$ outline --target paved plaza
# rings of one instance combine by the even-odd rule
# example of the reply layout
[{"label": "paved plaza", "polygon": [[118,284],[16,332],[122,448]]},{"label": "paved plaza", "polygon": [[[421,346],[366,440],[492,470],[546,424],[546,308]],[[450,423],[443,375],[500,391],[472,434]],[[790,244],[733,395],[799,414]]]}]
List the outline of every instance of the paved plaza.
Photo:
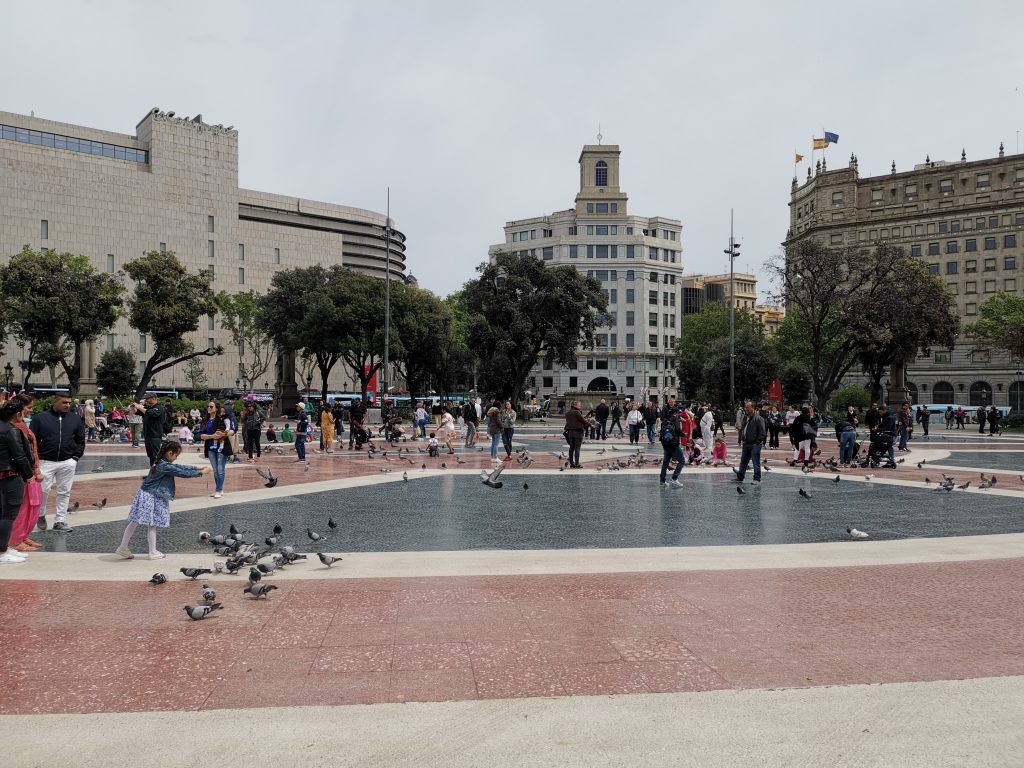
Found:
[{"label": "paved plaza", "polygon": [[[582,470],[562,470],[560,427],[537,424],[517,431],[516,442],[536,459],[527,470],[511,462],[497,491],[479,482],[490,457],[475,448],[431,459],[413,443],[370,457],[366,452],[310,453],[308,468],[273,452],[260,463],[281,479],[271,490],[247,463],[228,467],[225,498],[213,502],[205,480],[179,480],[171,527],[159,533],[166,559],[150,562],[138,535],[134,561],[112,554],[146,463],[139,449],[91,445],[74,485],[73,534],[38,533],[45,549],[0,572],[0,603],[7,618],[0,632],[0,725],[8,735],[6,765],[110,765],[130,753],[139,765],[202,765],[240,757],[312,765],[735,765],[1010,766],[1024,763],[1024,630],[1024,437],[935,432],[930,440],[914,440],[899,469],[803,473],[785,466],[783,451],[768,451],[763,483],[738,494],[730,468],[686,468],[681,489],[659,489],[656,463],[636,467],[626,440],[584,444]],[[232,524],[259,543],[281,524],[281,541],[310,557],[263,578],[279,588],[260,601],[243,594],[247,572],[184,578],[180,567],[211,567],[220,559],[198,533],[224,533]],[[224,608],[203,621],[190,621],[181,606],[200,603],[203,582],[214,588]],[[943,473],[969,488],[937,491]],[[867,540],[849,540],[847,525],[870,532]],[[316,551],[345,558],[329,569]],[[999,478],[994,488],[979,489],[982,474]],[[661,448],[642,446],[647,458],[660,460]],[[169,577],[164,585],[147,583],[158,570]],[[179,460],[202,463],[191,449]],[[306,528],[329,537],[313,543]]]}]

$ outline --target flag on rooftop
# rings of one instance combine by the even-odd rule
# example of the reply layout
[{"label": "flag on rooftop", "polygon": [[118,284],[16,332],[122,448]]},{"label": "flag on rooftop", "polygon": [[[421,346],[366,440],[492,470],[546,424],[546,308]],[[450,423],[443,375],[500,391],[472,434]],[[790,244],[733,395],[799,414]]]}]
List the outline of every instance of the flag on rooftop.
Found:
[{"label": "flag on rooftop", "polygon": [[837,144],[839,140],[838,134],[829,132],[824,132],[824,140],[828,143]]},{"label": "flag on rooftop", "polygon": [[812,141],[813,142],[812,147],[815,150],[828,148],[829,143],[826,139],[822,138],[813,138]]},{"label": "flag on rooftop", "polygon": [[795,164],[798,164],[803,160],[804,156],[798,153],[795,153]]}]

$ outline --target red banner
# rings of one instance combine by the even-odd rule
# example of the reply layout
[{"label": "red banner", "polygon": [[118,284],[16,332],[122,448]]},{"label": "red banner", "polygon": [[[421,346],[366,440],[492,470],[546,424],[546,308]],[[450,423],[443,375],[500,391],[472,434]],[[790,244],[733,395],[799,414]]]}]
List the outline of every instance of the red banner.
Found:
[{"label": "red banner", "polygon": [[[371,399],[371,401],[375,406],[377,403],[377,371],[374,371],[373,375],[369,378],[367,388],[367,393]],[[370,373],[370,366],[364,366],[364,376]]]},{"label": "red banner", "polygon": [[775,379],[771,384],[768,391],[768,398],[771,403],[781,408],[783,405],[783,391],[781,381]]}]

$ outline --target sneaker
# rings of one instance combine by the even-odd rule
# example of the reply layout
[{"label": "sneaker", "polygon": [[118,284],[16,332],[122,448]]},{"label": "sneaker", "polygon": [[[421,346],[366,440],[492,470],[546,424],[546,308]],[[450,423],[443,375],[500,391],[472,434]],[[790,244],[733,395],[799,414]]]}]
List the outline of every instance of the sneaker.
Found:
[{"label": "sneaker", "polygon": [[74,530],[64,522],[60,521],[53,524],[52,529],[54,532],[69,533]]},{"label": "sneaker", "polygon": [[134,555],[125,547],[120,547],[115,550],[115,554],[124,559],[134,559]]},{"label": "sneaker", "polygon": [[679,480],[678,479],[674,479],[668,484],[674,488],[681,488],[683,487],[683,483]]},{"label": "sneaker", "polygon": [[45,516],[40,516],[37,521],[36,528],[41,531],[45,531],[47,528],[47,522]]},{"label": "sneaker", "polygon": [[151,560],[156,560],[161,559],[167,556],[163,553],[158,551],[154,551],[149,554],[148,559]]},{"label": "sneaker", "polygon": [[761,482],[761,480],[756,478],[752,480],[752,484],[754,484],[759,485]]},{"label": "sneaker", "polygon": [[223,497],[223,493],[218,491],[214,495],[213,493],[213,498],[219,499]]},{"label": "sneaker", "polygon": [[660,481],[660,483],[659,484],[662,489],[667,488],[667,484],[666,481]]},{"label": "sneaker", "polygon": [[17,564],[25,562],[25,558],[16,556],[11,549],[0,555],[0,564]]}]

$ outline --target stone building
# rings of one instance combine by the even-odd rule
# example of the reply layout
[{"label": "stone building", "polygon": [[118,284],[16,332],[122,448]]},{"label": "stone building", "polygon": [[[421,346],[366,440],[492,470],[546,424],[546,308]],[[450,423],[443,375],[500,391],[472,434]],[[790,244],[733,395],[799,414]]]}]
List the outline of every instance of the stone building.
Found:
[{"label": "stone building", "polygon": [[[879,241],[899,245],[926,262],[931,273],[941,278],[955,297],[962,323],[975,322],[980,305],[1000,291],[1019,296],[1024,288],[1021,243],[1024,227],[1024,155],[1006,155],[1001,144],[996,157],[970,162],[963,151],[958,162],[932,161],[929,157],[909,171],[898,172],[894,162],[889,175],[859,177],[857,157],[852,154],[847,167],[830,171],[822,160],[802,184],[793,178],[787,244],[811,236],[833,246],[869,245]],[[975,349],[971,339],[962,333],[953,350],[937,349],[908,363],[906,386],[915,402],[1024,407],[1023,364],[1003,353]]]},{"label": "stone building", "polygon": [[[384,213],[240,188],[238,182],[238,133],[232,126],[210,125],[199,116],[183,117],[155,108],[146,113],[130,135],[0,111],[0,258],[9,258],[24,246],[87,255],[98,269],[116,274],[126,262],[154,250],[173,250],[189,270],[211,269],[216,291],[267,290],[274,272],[287,268],[338,264],[383,278],[387,262]],[[204,360],[211,389],[233,387],[238,376],[238,353],[215,318],[203,317],[192,341],[198,349],[220,344],[226,353]],[[83,393],[95,387],[95,367],[102,352],[120,346],[134,351],[142,369],[152,342],[122,321],[83,351]],[[390,269],[393,279],[405,278],[405,235],[392,228],[390,242]],[[159,374],[152,387],[163,389],[188,387],[183,364]],[[332,378],[332,388],[352,389],[351,376],[338,367]],[[265,376],[245,385],[259,390],[277,379],[273,365]],[[6,361],[17,371],[18,349],[12,339],[6,346]],[[34,376],[36,384],[50,384],[45,373]]]},{"label": "stone building", "polygon": [[603,393],[632,399],[651,396],[661,399],[676,388],[673,349],[679,330],[682,259],[682,224],[678,219],[632,215],[628,210],[628,197],[621,189],[618,145],[585,145],[579,158],[580,181],[574,207],[547,215],[506,222],[504,242],[489,247],[490,257],[502,251],[528,254],[553,265],[569,265],[601,282],[608,299],[608,311],[597,331],[597,348],[579,350],[577,364],[568,368],[553,365],[548,359],[540,359],[530,374],[527,386],[539,397],[578,392]]}]

